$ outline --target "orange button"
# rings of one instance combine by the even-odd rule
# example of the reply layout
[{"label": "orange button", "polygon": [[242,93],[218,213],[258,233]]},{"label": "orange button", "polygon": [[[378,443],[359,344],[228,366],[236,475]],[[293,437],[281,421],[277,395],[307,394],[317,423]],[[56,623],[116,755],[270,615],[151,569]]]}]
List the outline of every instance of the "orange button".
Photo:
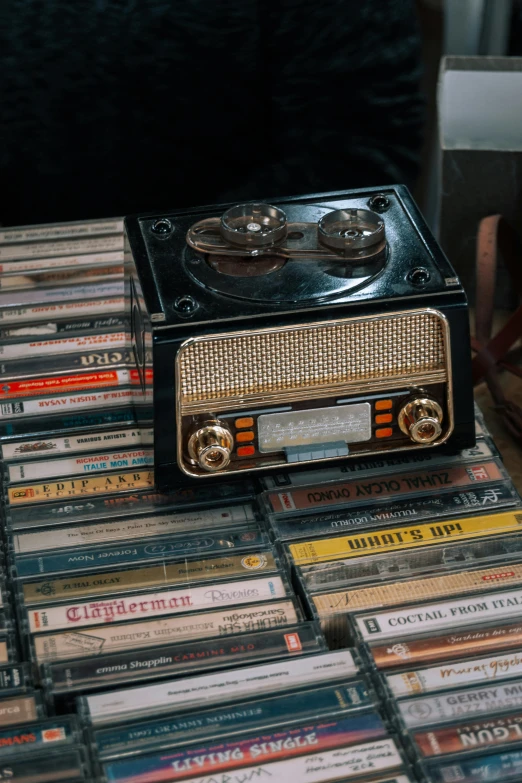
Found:
[{"label": "orange button", "polygon": [[392,408],[393,407],[393,403],[391,399],[384,399],[376,401],[375,405],[375,409],[379,411],[382,410],[388,410]]},{"label": "orange button", "polygon": [[[245,442],[252,441],[254,438],[254,432],[252,431],[241,431],[236,434],[236,438],[237,442]],[[391,417],[390,415],[390,419],[391,421]]]},{"label": "orange button", "polygon": [[391,427],[387,427],[389,428],[381,428],[376,430],[374,435],[378,438],[385,438],[390,437],[393,433],[393,431]]},{"label": "orange button", "polygon": [[243,428],[249,428],[253,426],[254,422],[253,418],[251,417],[246,417],[242,418],[239,418],[235,420],[235,424],[236,428],[242,429]]},{"label": "orange button", "polygon": [[375,423],[378,424],[386,424],[392,422],[393,418],[393,414],[381,414],[375,416]]},{"label": "orange button", "polygon": [[247,446],[237,447],[237,454],[239,457],[243,457],[252,456],[255,452],[255,448],[252,444]]}]

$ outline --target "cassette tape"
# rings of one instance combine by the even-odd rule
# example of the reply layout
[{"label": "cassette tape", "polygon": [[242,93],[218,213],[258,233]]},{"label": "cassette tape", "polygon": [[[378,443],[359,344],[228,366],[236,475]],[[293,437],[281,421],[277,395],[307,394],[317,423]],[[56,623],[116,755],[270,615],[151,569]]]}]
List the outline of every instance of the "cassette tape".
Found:
[{"label": "cassette tape", "polygon": [[[455,576],[458,570],[487,570],[487,566],[497,567],[498,578],[488,580],[487,584],[494,582],[502,583],[504,571],[503,564],[522,561],[522,539],[517,535],[508,535],[482,540],[471,540],[464,543],[450,542],[425,549],[417,549],[410,551],[399,551],[393,554],[366,555],[356,559],[339,560],[329,563],[302,566],[296,570],[303,593],[315,593],[341,589],[352,590],[389,582],[396,582],[399,590],[399,581],[415,579],[424,575],[428,579],[437,574],[443,574],[450,570]],[[509,581],[509,575],[506,571],[506,581]],[[387,601],[383,596],[383,606]]]},{"label": "cassette tape", "polygon": [[519,620],[509,622],[492,622],[471,627],[458,625],[450,630],[431,635],[425,634],[411,638],[407,637],[396,643],[369,643],[366,649],[371,664],[380,671],[387,671],[405,666],[427,665],[433,663],[491,653],[515,651],[519,649],[522,642],[522,624]]},{"label": "cassette tape", "polygon": [[160,545],[160,551],[155,558],[148,558],[153,563],[133,568],[129,567],[116,570],[113,564],[100,570],[70,571],[69,576],[61,577],[54,574],[44,579],[17,580],[18,598],[25,599],[26,605],[56,602],[98,596],[117,596],[126,592],[153,590],[168,586],[201,584],[211,580],[218,582],[255,575],[278,572],[280,565],[270,548],[260,549],[248,547],[234,555],[225,555],[195,559],[190,559],[180,555],[169,560],[160,552],[164,547]]},{"label": "cassette tape", "polygon": [[327,484],[320,484],[281,491],[264,492],[260,500],[270,521],[286,515],[294,516],[355,507],[359,509],[378,500],[392,501],[431,495],[442,490],[461,490],[474,489],[510,479],[499,460],[491,459],[486,461],[438,468],[426,468],[361,478],[351,476],[342,482]]},{"label": "cassette tape", "polygon": [[219,607],[238,607],[244,604],[257,603],[285,599],[293,594],[283,574],[261,577],[253,577],[202,585],[167,588],[152,592],[133,592],[113,599],[108,595],[104,600],[84,601],[30,608],[26,610],[26,620],[21,630],[34,634],[60,630],[69,630],[86,627],[103,626],[117,621],[136,620],[186,613],[192,613]]},{"label": "cassette tape", "polygon": [[81,477],[70,479],[66,478],[61,481],[49,480],[48,482],[28,485],[22,484],[10,486],[5,489],[5,501],[10,505],[25,505],[66,499],[83,498],[95,495],[111,495],[116,493],[133,492],[149,488],[154,488],[154,473],[151,469],[126,471],[117,472],[95,477]]},{"label": "cassette tape", "polygon": [[0,631],[0,665],[4,666],[4,665],[18,661],[17,641],[14,629],[10,629],[8,630],[4,629]]},{"label": "cassette tape", "polygon": [[162,718],[91,731],[92,754],[101,761],[125,759],[153,751],[157,752],[205,741],[213,741],[232,736],[241,736],[251,731],[264,732],[269,729],[287,728],[300,723],[310,724],[314,722],[326,721],[332,716],[350,716],[375,710],[376,706],[372,692],[365,680],[361,679],[342,684],[318,687],[267,697],[259,694],[238,704],[197,711],[188,716]]},{"label": "cassette tape", "polygon": [[26,662],[10,665],[4,665],[0,666],[0,698],[8,698],[13,695],[26,692],[32,688],[32,676],[30,664]]},{"label": "cassette tape", "polygon": [[226,671],[225,677],[239,665],[253,664],[268,660],[291,659],[317,654],[325,649],[324,638],[314,623],[300,623],[299,625],[259,632],[208,640],[193,640],[150,649],[137,650],[90,659],[50,663],[42,666],[41,679],[48,702],[55,709],[62,709],[62,705],[72,705],[76,696],[131,684],[135,688],[139,683],[159,681],[190,677],[202,671]]},{"label": "cassette tape", "polygon": [[100,334],[89,334],[78,337],[65,337],[57,339],[37,340],[20,343],[3,343],[0,347],[0,359],[5,362],[22,357],[43,359],[54,354],[80,353],[95,350],[125,350],[125,331],[113,331]]},{"label": "cassette tape", "polygon": [[25,754],[39,753],[43,751],[67,748],[72,745],[82,744],[82,732],[76,716],[68,715],[55,718],[48,718],[36,722],[24,723],[6,728],[0,729],[0,757],[3,762],[21,751]]},{"label": "cassette tape", "polygon": [[522,679],[494,683],[464,687],[427,696],[422,695],[403,699],[393,703],[394,721],[400,731],[405,732],[426,728],[433,725],[455,724],[464,721],[471,723],[488,719],[492,715],[497,715],[509,712],[520,712],[522,708]]},{"label": "cassette tape", "polygon": [[[100,400],[107,395],[111,396],[115,404],[107,407],[103,406],[94,407],[81,403],[82,409],[77,412],[71,411],[67,413],[55,411],[44,416],[32,415],[25,417],[24,410],[26,403],[18,400],[11,402],[0,403],[0,410],[5,409],[8,413],[3,421],[0,415],[0,442],[7,440],[18,440],[22,437],[29,436],[34,439],[35,436],[46,439],[65,432],[86,432],[90,433],[99,428],[113,428],[118,425],[125,426],[136,426],[136,422],[133,407],[128,403],[132,396],[132,389],[107,392],[84,392],[83,397],[85,403],[85,396],[92,398],[96,394],[100,396],[90,400],[93,405],[96,399]],[[11,411],[15,411],[13,420],[11,420]],[[21,412],[22,417],[18,418],[17,410]],[[65,396],[65,401],[65,405],[69,405]],[[41,402],[46,399],[40,398]]]},{"label": "cassette tape", "polygon": [[27,638],[29,653],[36,666],[57,661],[92,658],[119,653],[134,652],[139,649],[163,646],[168,643],[186,642],[190,640],[219,638],[271,630],[297,624],[305,619],[296,598],[291,595],[288,599],[225,609],[199,612],[194,615],[171,616],[138,622],[112,623],[108,627],[87,628],[47,634],[37,634]]},{"label": "cassette tape", "polygon": [[514,621],[519,619],[522,602],[522,586],[512,588],[456,597],[441,601],[421,603],[411,603],[401,606],[353,615],[352,620],[354,630],[361,642],[372,645],[386,641],[388,645],[395,643],[404,643],[406,637],[409,643],[419,635],[433,635],[442,631],[457,633],[465,628],[479,630],[485,623],[506,620]]},{"label": "cassette tape", "polygon": [[473,685],[479,687],[490,686],[492,680],[503,685],[504,681],[522,679],[522,656],[516,651],[507,650],[499,653],[446,661],[422,667],[406,667],[396,672],[384,673],[378,682],[384,689],[385,697],[392,700],[423,694],[432,694],[441,691],[452,691]]},{"label": "cassette tape", "polygon": [[151,428],[144,430],[128,427],[110,430],[89,435],[76,435],[72,433],[66,436],[54,438],[50,440],[35,440],[27,439],[19,441],[5,442],[0,446],[0,451],[3,463],[37,461],[45,457],[61,457],[65,455],[84,454],[95,452],[102,448],[111,449],[117,446],[121,449],[149,446],[152,442],[152,432]]},{"label": "cassette tape", "polygon": [[39,286],[76,284],[89,281],[90,273],[96,278],[96,273],[102,278],[108,274],[123,275],[123,266],[124,260],[123,251],[109,251],[40,258],[21,258],[1,263],[0,270],[5,288],[30,288]]},{"label": "cassette tape", "polygon": [[128,369],[129,359],[129,352],[120,349],[106,350],[98,350],[59,354],[53,356],[20,358],[0,363],[0,379],[9,387],[6,392],[2,391],[2,394],[17,393],[25,388],[22,384],[27,383],[29,389],[33,388],[30,382],[34,383],[36,390],[44,378],[65,377],[90,373]]},{"label": "cassette tape", "polygon": [[[100,530],[99,537],[94,539],[100,543],[120,538],[118,531],[122,523],[122,518],[126,517],[127,537],[136,538],[134,531],[140,529],[147,537],[189,530],[191,521],[201,529],[218,526],[225,527],[256,519],[251,502],[255,496],[255,491],[252,483],[247,481],[233,484],[224,484],[210,489],[202,488],[197,492],[192,489],[163,493],[152,491],[145,491],[98,498],[68,500],[22,507],[4,507],[4,517],[6,524],[16,536],[19,530],[21,535],[30,535],[39,528],[59,526],[70,526],[83,533],[78,539],[93,540],[88,531]],[[108,517],[112,522],[105,522]]]},{"label": "cassette tape", "polygon": [[190,748],[169,749],[132,758],[115,760],[103,763],[102,768],[106,779],[121,782],[138,775],[167,776],[173,782],[190,776],[221,777],[247,767],[259,768],[259,775],[265,766],[278,762],[313,754],[327,753],[337,748],[344,750],[356,745],[364,747],[365,743],[387,738],[388,731],[379,713],[375,711],[346,716],[334,714],[329,716],[327,721],[296,723],[290,728],[282,727],[273,732],[265,729],[261,738],[257,728],[244,736],[224,738],[217,743],[208,743]]},{"label": "cassette tape", "polygon": [[0,695],[0,728],[23,723],[30,723],[38,720],[44,717],[45,713],[41,691],[29,691],[16,695],[6,695],[2,692]]},{"label": "cassette tape", "polygon": [[388,581],[360,588],[346,589],[310,594],[310,603],[321,618],[329,618],[339,613],[346,612],[350,613],[396,606],[413,601],[428,601],[440,598],[477,593],[481,593],[485,590],[504,589],[508,586],[522,586],[522,560],[520,559],[506,566],[464,570],[449,570],[439,576],[422,575],[414,579],[404,579],[400,581]]},{"label": "cassette tape", "polygon": [[[56,399],[61,400],[65,394],[74,392],[78,395],[81,393],[101,389],[105,390],[130,387],[137,384],[137,377],[135,371],[121,368],[68,373],[60,375],[41,376],[3,383],[0,395],[0,399],[9,402],[33,397],[39,399],[39,404],[42,410],[48,410],[43,399],[49,395],[49,401]],[[73,401],[67,401],[64,405],[71,405]]]},{"label": "cassette tape", "polygon": [[58,410],[61,414],[95,408],[99,406],[108,407],[121,407],[131,403],[133,393],[131,388],[114,391],[93,391],[89,393],[69,395],[61,395],[45,397],[30,397],[10,402],[5,401],[0,404],[0,420],[4,425],[12,419],[47,416],[55,416]]},{"label": "cassette tape", "polygon": [[522,711],[515,711],[498,716],[491,714],[485,718],[474,718],[440,726],[432,726],[428,729],[412,730],[410,737],[413,750],[423,759],[442,758],[456,754],[462,754],[467,753],[471,756],[483,751],[489,752],[498,748],[509,750],[514,747],[522,748]]},{"label": "cassette tape", "polygon": [[139,447],[130,450],[120,449],[116,451],[107,450],[83,456],[62,458],[51,458],[15,464],[7,466],[5,470],[7,484],[15,484],[30,481],[40,481],[44,479],[58,479],[78,475],[93,475],[125,470],[141,470],[145,466],[153,466],[153,449]]},{"label": "cassette tape", "polygon": [[48,304],[52,305],[86,301],[120,298],[124,297],[124,280],[90,283],[52,288],[17,290],[0,293],[0,310],[6,310],[17,311],[37,307],[42,307]]},{"label": "cassette tape", "polygon": [[[167,541],[172,539],[176,544],[176,550],[193,554],[207,541],[213,549],[230,549],[237,545],[248,546],[249,542],[261,542],[266,540],[266,536],[258,537],[255,508],[250,504],[239,504],[235,506],[225,506],[197,511],[186,510],[163,515],[127,518],[110,522],[88,523],[70,526],[65,525],[14,534],[10,540],[15,559],[28,555],[42,557],[50,551],[110,546],[114,544],[125,545],[134,540],[168,537]],[[192,531],[199,530],[197,534]]]},{"label": "cassette tape", "polygon": [[[266,776],[276,783],[283,783],[289,780],[296,780],[309,783],[325,783],[332,780],[332,767],[337,775],[343,775],[342,781],[360,780],[361,769],[372,773],[381,774],[380,778],[365,779],[367,783],[380,780],[386,781],[382,774],[387,773],[390,780],[390,773],[403,772],[406,759],[394,737],[384,737],[377,740],[339,747],[333,750],[328,750],[294,758],[289,752],[283,760],[265,761],[258,760],[255,764],[217,775],[218,780],[225,776],[228,783],[236,783],[257,777]],[[195,775],[184,779],[189,783],[199,783],[202,779],[194,768]],[[139,770],[146,768],[138,757],[136,766]],[[123,781],[124,777],[115,777],[114,781]],[[211,780],[217,779],[215,774],[210,772]],[[402,776],[391,778],[400,781]],[[108,765],[112,773],[113,764]],[[177,780],[173,775],[170,780]],[[123,768],[130,766],[126,763]]]},{"label": "cassette tape", "polygon": [[77,746],[54,750],[51,748],[35,753],[26,754],[25,749],[16,755],[9,756],[2,768],[2,772],[6,771],[9,779],[24,781],[24,783],[56,783],[56,781],[66,781],[66,783],[91,783],[90,768],[85,750],[82,746]]},{"label": "cassette tape", "polygon": [[[43,315],[43,320],[21,326],[13,326],[0,328],[0,341],[7,343],[25,343],[30,338],[58,336],[66,336],[77,337],[93,333],[107,333],[111,331],[120,331],[125,328],[125,321],[123,315],[115,314],[92,317],[74,318],[67,320],[51,320]],[[3,321],[0,317],[0,325]]]},{"label": "cassette tape", "polygon": [[47,268],[36,269],[32,262],[8,262],[2,265],[4,270],[0,279],[0,290],[7,292],[24,291],[36,289],[41,290],[59,285],[80,285],[84,283],[103,282],[121,279],[124,271],[123,260],[123,253],[117,254],[104,254],[108,256],[115,255],[115,259],[111,262],[110,258],[104,259],[104,264],[109,263],[109,266],[102,265],[100,256],[92,255],[92,263],[82,265],[74,263],[74,257],[65,259],[63,265],[52,260]]},{"label": "cassette tape", "polygon": [[260,686],[264,695],[337,682],[345,683],[360,675],[363,670],[362,664],[356,651],[347,649],[339,652],[326,652],[244,667],[227,672],[226,678],[221,674],[205,674],[176,681],[169,681],[79,697],[77,701],[77,709],[85,724],[94,728],[150,717],[155,717],[168,713],[192,710],[198,708],[244,701],[260,694]]},{"label": "cassette tape", "polygon": [[412,522],[419,520],[436,520],[480,513],[493,513],[498,510],[509,508],[522,508],[520,497],[512,483],[507,480],[472,489],[435,492],[429,495],[406,500],[376,501],[372,505],[355,506],[353,510],[343,509],[300,516],[287,515],[271,519],[271,528],[275,540],[287,542],[310,537],[328,536],[340,532],[370,528],[384,527],[400,520]]},{"label": "cassette tape", "polygon": [[516,749],[504,751],[500,750],[473,754],[459,754],[445,760],[440,759],[419,764],[418,769],[426,783],[448,783],[448,781],[457,781],[464,783],[485,783],[494,780],[503,783],[520,781],[522,773],[522,745]]},{"label": "cassette tape", "polygon": [[104,252],[123,249],[123,221],[119,219],[106,219],[91,221],[77,221],[62,223],[4,228],[0,231],[0,262],[32,258],[40,259],[58,257],[73,253],[78,255],[94,252]]},{"label": "cassette tape", "polygon": [[124,312],[125,307],[123,295],[96,299],[90,299],[67,303],[49,303],[45,305],[31,305],[14,309],[0,309],[0,324],[8,329],[19,329],[25,325],[31,329],[33,324],[40,324],[44,322],[59,324],[62,320],[69,321],[82,318],[101,318],[110,317],[110,313],[115,317]]},{"label": "cassette tape", "polygon": [[413,549],[449,542],[459,542],[475,538],[481,538],[518,532],[522,523],[522,514],[515,511],[474,517],[465,517],[453,520],[421,523],[415,526],[407,526],[386,528],[373,533],[355,534],[305,541],[287,545],[283,547],[289,562],[298,567],[312,564],[361,557],[371,552],[384,554],[400,550]]},{"label": "cassette tape", "polygon": [[304,469],[298,472],[278,473],[272,476],[264,476],[260,478],[261,487],[267,491],[280,488],[291,487],[312,486],[316,484],[343,482],[351,476],[364,477],[375,475],[381,476],[403,469],[413,470],[421,466],[433,467],[465,464],[469,462],[476,462],[497,457],[499,453],[494,446],[485,440],[479,440],[474,446],[452,455],[431,451],[384,456],[348,461],[342,466],[317,470]]}]

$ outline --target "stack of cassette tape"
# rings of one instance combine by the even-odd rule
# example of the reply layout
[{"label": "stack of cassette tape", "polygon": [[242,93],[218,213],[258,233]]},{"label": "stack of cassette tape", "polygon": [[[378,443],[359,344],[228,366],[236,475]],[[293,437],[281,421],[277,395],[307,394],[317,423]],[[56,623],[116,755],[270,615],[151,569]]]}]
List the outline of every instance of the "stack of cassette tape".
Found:
[{"label": "stack of cassette tape", "polygon": [[478,408],[476,412],[477,446],[454,457],[426,454],[413,458],[354,462],[340,469],[306,474],[298,473],[265,479],[261,505],[292,572],[294,587],[306,606],[308,616],[319,624],[331,650],[352,647],[358,651],[418,777],[424,783],[474,783],[522,780],[522,508]]},{"label": "stack of cassette tape", "polygon": [[0,230],[0,350],[1,362],[0,442],[3,476],[3,535],[2,628],[5,652],[0,671],[0,777],[32,783],[150,783],[157,781],[241,783],[261,776],[286,782],[412,783],[416,781],[401,728],[387,712],[372,681],[373,666],[354,647],[330,648],[318,618],[308,617],[290,581],[286,562],[258,503],[256,487],[249,481],[168,492],[155,491],[150,431],[137,427],[131,402],[137,380],[127,362],[123,300],[123,234],[120,220]]},{"label": "stack of cassette tape", "polygon": [[522,780],[522,506],[478,409],[476,414],[477,446],[455,456],[429,451],[403,457],[347,461],[343,467],[265,477],[260,486],[248,480],[166,492],[155,490],[151,430],[138,427],[132,405],[137,380],[126,353],[123,293],[123,228],[119,220],[0,230],[0,432],[3,536],[0,557],[0,778],[35,783],[166,783],[242,783],[265,776],[277,783],[478,783]]}]

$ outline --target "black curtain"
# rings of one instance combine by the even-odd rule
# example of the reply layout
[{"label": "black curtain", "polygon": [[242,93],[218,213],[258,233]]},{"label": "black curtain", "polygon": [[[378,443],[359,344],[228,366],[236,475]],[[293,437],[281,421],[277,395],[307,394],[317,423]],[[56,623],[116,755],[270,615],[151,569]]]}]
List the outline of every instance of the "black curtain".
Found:
[{"label": "black curtain", "polygon": [[1,189],[0,220],[4,225],[110,216],[148,210],[400,182],[412,183],[416,174],[423,121],[423,102],[419,91],[420,43],[412,0],[240,0],[4,0],[0,5],[0,157]]}]

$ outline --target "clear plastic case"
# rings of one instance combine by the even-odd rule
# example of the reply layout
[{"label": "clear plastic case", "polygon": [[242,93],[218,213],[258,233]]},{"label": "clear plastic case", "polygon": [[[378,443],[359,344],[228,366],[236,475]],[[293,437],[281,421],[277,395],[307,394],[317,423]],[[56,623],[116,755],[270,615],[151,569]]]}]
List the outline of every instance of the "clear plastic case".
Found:
[{"label": "clear plastic case", "polygon": [[349,649],[338,652],[326,652],[230,670],[225,674],[205,674],[198,676],[187,677],[179,681],[167,681],[77,698],[77,709],[86,724],[95,727],[131,720],[135,721],[169,713],[208,707],[245,700],[261,693],[265,695],[316,685],[346,681],[360,676],[364,669],[361,659],[355,650]]}]

